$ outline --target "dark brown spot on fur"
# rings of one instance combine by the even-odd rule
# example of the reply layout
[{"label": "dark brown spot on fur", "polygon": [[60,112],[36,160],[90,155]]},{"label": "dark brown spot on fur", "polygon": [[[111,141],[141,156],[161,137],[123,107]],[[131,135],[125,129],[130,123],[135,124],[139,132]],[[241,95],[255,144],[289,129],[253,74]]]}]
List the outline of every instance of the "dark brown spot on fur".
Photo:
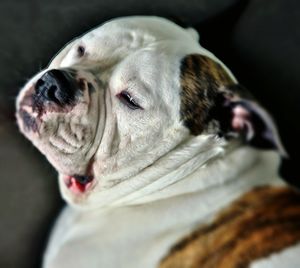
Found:
[{"label": "dark brown spot on fur", "polygon": [[182,89],[181,96],[181,107],[180,111],[181,117],[184,123],[190,130],[192,134],[197,135],[201,133],[205,128],[208,122],[210,111],[215,104],[215,99],[220,88],[230,86],[235,83],[221,65],[208,57],[198,54],[192,54],[184,58],[181,65],[181,85]]},{"label": "dark brown spot on fur", "polygon": [[207,268],[221,268],[225,267],[236,268],[248,267],[255,260],[266,257],[287,247],[294,245],[300,241],[300,193],[286,187],[260,187],[249,192],[233,203],[230,207],[225,210],[210,224],[202,227],[176,245],[162,262],[159,268],[194,268],[198,267]]}]

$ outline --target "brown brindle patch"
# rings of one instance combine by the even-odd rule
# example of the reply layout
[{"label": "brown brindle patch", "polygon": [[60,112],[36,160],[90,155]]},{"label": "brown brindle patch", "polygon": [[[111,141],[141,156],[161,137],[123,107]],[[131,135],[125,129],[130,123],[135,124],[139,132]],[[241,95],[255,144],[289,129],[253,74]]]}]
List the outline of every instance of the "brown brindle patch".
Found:
[{"label": "brown brindle patch", "polygon": [[285,248],[300,242],[300,193],[287,187],[274,187],[266,186],[257,188],[247,193],[241,197],[221,213],[216,218],[211,224],[203,226],[177,244],[163,260],[159,267],[162,268],[223,268],[239,268],[248,267],[255,260],[266,257]]},{"label": "brown brindle patch", "polygon": [[203,131],[208,122],[209,112],[214,106],[216,97],[220,87],[229,87],[235,83],[221,65],[208,57],[198,54],[191,54],[184,58],[181,65],[181,78],[180,78],[182,90],[181,95],[181,106],[180,113],[185,125],[189,128],[192,134],[197,135]]}]

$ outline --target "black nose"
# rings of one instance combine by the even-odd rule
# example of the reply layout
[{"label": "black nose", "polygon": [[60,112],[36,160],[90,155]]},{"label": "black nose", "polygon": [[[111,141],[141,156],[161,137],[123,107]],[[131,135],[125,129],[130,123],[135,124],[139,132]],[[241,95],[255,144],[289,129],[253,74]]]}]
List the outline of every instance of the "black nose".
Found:
[{"label": "black nose", "polygon": [[74,101],[77,87],[75,79],[72,76],[68,71],[62,70],[53,69],[48,71],[36,82],[35,89],[37,95],[41,101],[50,101],[62,106],[67,104],[71,104]]}]

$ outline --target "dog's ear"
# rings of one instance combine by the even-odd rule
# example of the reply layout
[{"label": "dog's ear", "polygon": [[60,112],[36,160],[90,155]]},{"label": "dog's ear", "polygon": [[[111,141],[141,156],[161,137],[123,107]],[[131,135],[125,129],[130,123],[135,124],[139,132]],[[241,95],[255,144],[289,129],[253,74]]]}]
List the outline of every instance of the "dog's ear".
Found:
[{"label": "dog's ear", "polygon": [[242,138],[244,142],[257,148],[278,150],[281,156],[286,157],[288,156],[282,144],[274,121],[268,112],[256,101],[252,97],[241,85],[236,84],[225,88],[221,88],[215,100],[215,104],[210,113],[211,118],[219,123],[219,135],[224,136],[227,138],[236,137]]},{"label": "dog's ear", "polygon": [[206,56],[197,54],[193,54],[185,57],[182,62],[181,67],[181,106],[180,113],[185,126],[189,128],[192,134],[198,135],[206,131],[214,131],[215,133],[228,139],[235,138],[241,139],[246,143],[255,147],[265,149],[275,149],[279,151],[282,156],[287,156],[279,137],[275,124],[271,117],[254,99],[243,87],[238,84],[230,72],[220,63]]}]

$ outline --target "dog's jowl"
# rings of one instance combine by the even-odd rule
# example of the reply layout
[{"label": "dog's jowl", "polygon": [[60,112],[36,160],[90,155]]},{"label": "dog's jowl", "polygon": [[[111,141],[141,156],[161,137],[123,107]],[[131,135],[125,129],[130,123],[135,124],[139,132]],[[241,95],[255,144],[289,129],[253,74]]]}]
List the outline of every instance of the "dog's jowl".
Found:
[{"label": "dog's jowl", "polygon": [[43,260],[43,268],[99,268],[128,267],[132,268],[177,267],[300,267],[300,194],[294,189],[290,189],[279,176],[277,172],[280,159],[286,155],[272,118],[238,82],[228,68],[211,53],[199,44],[198,35],[194,29],[181,27],[165,19],[156,17],[128,17],[110,21],[72,41],[59,52],[45,69],[35,75],[24,87],[18,96],[16,114],[20,130],[46,157],[59,173],[59,185],[62,196],[68,204],[56,221]]}]

